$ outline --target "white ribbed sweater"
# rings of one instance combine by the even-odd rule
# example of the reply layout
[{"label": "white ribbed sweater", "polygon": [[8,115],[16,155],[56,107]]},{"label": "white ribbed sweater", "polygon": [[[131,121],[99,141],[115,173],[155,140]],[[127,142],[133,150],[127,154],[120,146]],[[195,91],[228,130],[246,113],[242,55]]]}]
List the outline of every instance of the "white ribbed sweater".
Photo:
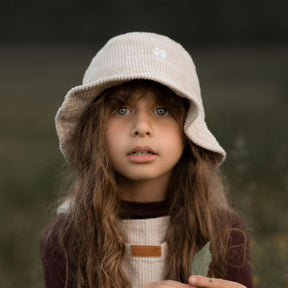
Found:
[{"label": "white ribbed sweater", "polygon": [[[170,218],[168,215],[163,217],[145,219],[121,220],[121,227],[124,239],[126,243],[126,250],[124,260],[122,266],[133,288],[142,288],[145,284],[157,281],[163,280],[167,271],[167,266],[166,259],[168,251],[167,244],[165,241],[167,228],[169,224]],[[161,245],[161,257],[139,257],[131,256],[131,245]]]}]

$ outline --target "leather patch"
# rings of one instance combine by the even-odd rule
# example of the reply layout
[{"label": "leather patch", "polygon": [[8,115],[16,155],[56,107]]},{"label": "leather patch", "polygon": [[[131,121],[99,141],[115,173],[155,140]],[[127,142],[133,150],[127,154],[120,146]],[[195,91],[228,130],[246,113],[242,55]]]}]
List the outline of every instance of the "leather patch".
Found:
[{"label": "leather patch", "polygon": [[146,245],[131,245],[131,256],[134,257],[161,257],[161,246],[157,245],[158,246]]}]

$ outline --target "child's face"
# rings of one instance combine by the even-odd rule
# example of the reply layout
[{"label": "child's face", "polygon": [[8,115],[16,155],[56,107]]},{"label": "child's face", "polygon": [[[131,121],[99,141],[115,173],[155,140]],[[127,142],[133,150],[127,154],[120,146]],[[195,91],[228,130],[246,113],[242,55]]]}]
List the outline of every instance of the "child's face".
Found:
[{"label": "child's face", "polygon": [[[157,101],[153,90],[148,90],[145,95],[132,103],[119,104],[111,115],[106,132],[106,138],[108,150],[108,155],[113,168],[118,173],[128,180],[139,181],[145,181],[158,179],[162,178],[165,181],[169,181],[173,168],[179,160],[182,154],[184,146],[182,129],[166,108],[166,107]],[[132,93],[132,98],[137,97],[137,91]]]}]

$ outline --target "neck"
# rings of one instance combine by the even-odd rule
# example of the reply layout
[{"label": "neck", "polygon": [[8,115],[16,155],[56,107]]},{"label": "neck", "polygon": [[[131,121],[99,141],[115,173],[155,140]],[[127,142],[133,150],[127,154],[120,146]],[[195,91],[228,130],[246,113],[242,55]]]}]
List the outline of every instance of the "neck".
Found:
[{"label": "neck", "polygon": [[159,178],[148,180],[141,180],[141,181],[125,179],[125,183],[126,183],[125,187],[121,193],[120,199],[126,201],[142,203],[159,202],[165,200],[169,183],[170,175],[162,175],[164,176]]}]

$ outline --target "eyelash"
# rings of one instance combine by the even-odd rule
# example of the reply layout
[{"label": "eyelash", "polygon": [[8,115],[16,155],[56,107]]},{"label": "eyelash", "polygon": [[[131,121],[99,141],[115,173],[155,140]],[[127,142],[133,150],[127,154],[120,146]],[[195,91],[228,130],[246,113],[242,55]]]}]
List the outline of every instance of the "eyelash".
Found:
[{"label": "eyelash", "polygon": [[[158,107],[160,108],[156,108],[153,112],[158,116],[163,117],[167,115],[168,113],[168,112],[167,108],[163,107]],[[129,108],[125,107],[123,107],[119,108],[116,112],[116,114],[120,116],[124,116],[129,114],[131,112]]]}]

